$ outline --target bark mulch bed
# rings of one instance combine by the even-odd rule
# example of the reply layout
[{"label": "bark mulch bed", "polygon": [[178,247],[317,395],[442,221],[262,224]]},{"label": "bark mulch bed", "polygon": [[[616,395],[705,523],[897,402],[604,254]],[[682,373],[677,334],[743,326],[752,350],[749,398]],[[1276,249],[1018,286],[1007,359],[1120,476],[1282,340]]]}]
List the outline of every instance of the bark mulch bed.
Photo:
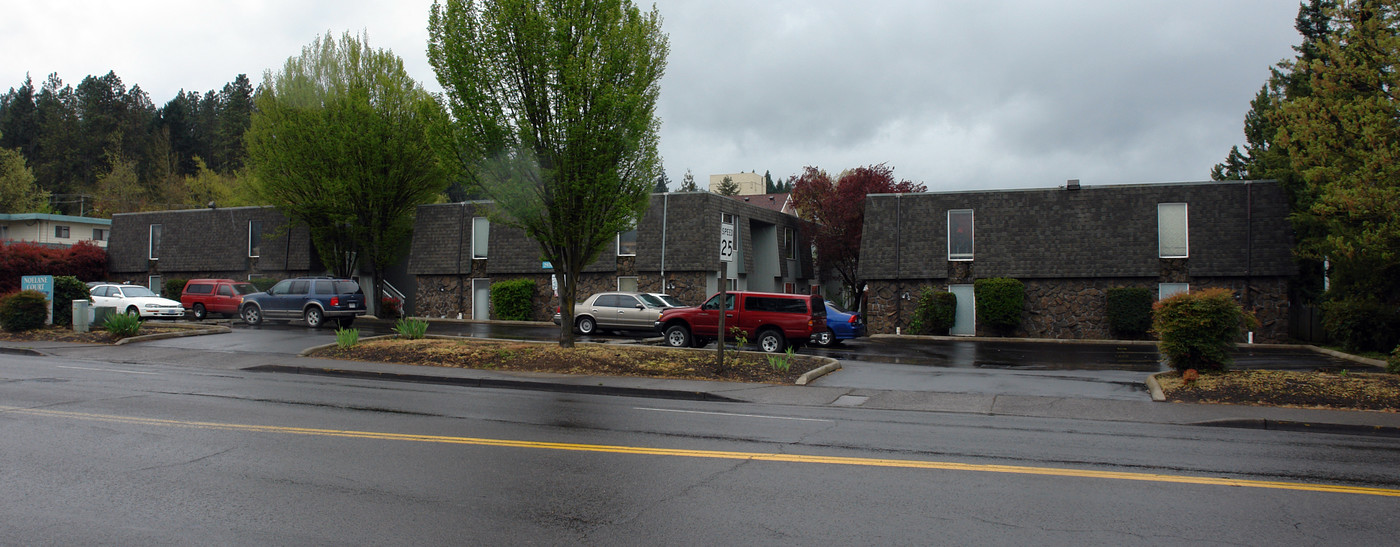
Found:
[{"label": "bark mulch bed", "polygon": [[1331,370],[1307,372],[1298,371],[1243,370],[1222,372],[1203,372],[1192,382],[1184,382],[1181,374],[1175,372],[1158,375],[1157,379],[1168,401],[1179,402],[1231,404],[1349,410],[1400,411],[1400,375],[1367,372],[1363,373]]},{"label": "bark mulch bed", "polygon": [[[51,325],[42,328],[28,331],[14,332],[0,330],[0,340],[9,341],[52,341],[97,344],[111,344],[121,340],[98,326],[86,333],[76,333],[69,327]],[[136,336],[141,336],[171,332],[180,332],[187,331],[191,327],[186,327],[155,323],[145,321]]]},{"label": "bark mulch bed", "polygon": [[786,359],[786,355],[768,355],[742,351],[735,362],[734,352],[726,352],[725,370],[716,371],[716,352],[629,345],[580,344],[570,349],[561,348],[555,343],[536,343],[433,338],[416,340],[386,339],[362,341],[350,348],[329,347],[316,351],[311,357],[506,371],[519,371],[604,376],[621,376],[791,384],[804,373],[823,365],[823,361],[807,355],[794,355],[786,371],[770,365],[769,359]]}]

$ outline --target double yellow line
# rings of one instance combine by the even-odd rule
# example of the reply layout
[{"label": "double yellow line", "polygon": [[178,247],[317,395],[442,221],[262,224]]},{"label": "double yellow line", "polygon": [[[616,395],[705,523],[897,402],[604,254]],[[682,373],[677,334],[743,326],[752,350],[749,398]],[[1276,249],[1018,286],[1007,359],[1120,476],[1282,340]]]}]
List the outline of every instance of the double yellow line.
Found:
[{"label": "double yellow line", "polygon": [[1041,467],[975,464],[913,460],[824,456],[772,453],[671,449],[662,448],[546,442],[377,432],[174,420],[40,409],[29,409],[0,406],[0,411],[40,416],[141,425],[268,433],[484,446],[641,455],[796,463],[944,470],[1138,481],[1290,490],[1400,497],[1400,489],[1396,489],[1190,476]]}]

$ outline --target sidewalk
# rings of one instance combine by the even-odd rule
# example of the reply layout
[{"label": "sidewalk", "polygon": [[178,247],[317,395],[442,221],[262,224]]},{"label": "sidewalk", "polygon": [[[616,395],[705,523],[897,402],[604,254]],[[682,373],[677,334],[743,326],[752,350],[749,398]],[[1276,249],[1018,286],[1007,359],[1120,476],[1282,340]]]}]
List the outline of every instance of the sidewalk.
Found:
[{"label": "sidewalk", "polygon": [[[901,411],[967,413],[983,415],[1231,427],[1400,437],[1400,413],[1153,402],[1145,392],[1114,397],[1060,396],[1029,393],[983,392],[969,388],[966,377],[943,386],[935,382],[889,384],[852,386],[830,381],[844,374],[871,379],[882,375],[861,373],[861,368],[872,364],[848,362],[829,379],[821,379],[807,386],[736,383],[732,382],[520,373],[320,359],[277,354],[257,354],[229,360],[229,354],[135,344],[114,347],[53,342],[0,342],[0,353],[98,359],[117,358],[124,362],[228,368],[257,372],[306,374],[507,389],[520,389],[600,395]],[[999,370],[981,373],[992,383],[981,386],[983,391],[998,387]],[[1146,373],[1137,380],[1145,383]]]}]

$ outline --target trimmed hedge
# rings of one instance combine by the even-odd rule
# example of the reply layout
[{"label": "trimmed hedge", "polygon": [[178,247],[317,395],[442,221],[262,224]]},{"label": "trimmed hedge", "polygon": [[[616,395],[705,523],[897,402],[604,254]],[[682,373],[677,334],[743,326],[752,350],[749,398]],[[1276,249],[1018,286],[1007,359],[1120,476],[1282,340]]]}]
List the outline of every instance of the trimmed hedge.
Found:
[{"label": "trimmed hedge", "polygon": [[911,332],[915,334],[926,334],[945,335],[955,322],[957,298],[953,293],[945,291],[938,291],[925,287],[920,293],[910,328]]},{"label": "trimmed hedge", "polygon": [[1400,312],[1375,300],[1348,299],[1328,302],[1323,305],[1323,325],[1330,338],[1348,350],[1362,352],[1369,351],[1384,352],[1400,344]]},{"label": "trimmed hedge", "polygon": [[15,242],[0,246],[0,295],[20,289],[20,276],[29,275],[75,276],[82,281],[97,281],[105,278],[107,261],[105,250],[89,242],[84,241],[66,248],[51,248],[27,242]]},{"label": "trimmed hedge", "polygon": [[1189,369],[1208,370],[1225,370],[1232,361],[1232,350],[1235,344],[1242,339],[1244,329],[1255,323],[1254,318],[1245,312],[1228,289],[1213,288],[1174,295],[1154,304],[1153,329],[1160,338],[1159,348],[1176,371],[1184,371]]},{"label": "trimmed hedge", "polygon": [[491,284],[490,296],[494,311],[494,318],[500,320],[506,320],[527,321],[533,319],[533,299],[536,286],[535,281],[528,279],[516,279]]},{"label": "trimmed hedge", "polygon": [[1145,336],[1152,326],[1152,309],[1154,297],[1150,289],[1141,287],[1109,288],[1106,293],[1107,305],[1107,321],[1111,331],[1120,336],[1136,338]]},{"label": "trimmed hedge", "polygon": [[260,291],[265,292],[277,283],[278,280],[264,277],[257,278],[255,278],[248,280]]},{"label": "trimmed hedge", "polygon": [[61,326],[72,326],[72,301],[77,300],[91,300],[89,287],[75,276],[56,276],[54,280],[53,311],[53,324]]},{"label": "trimmed hedge", "polygon": [[168,299],[179,301],[181,297],[184,287],[190,279],[187,278],[172,278],[163,280],[161,296]]},{"label": "trimmed hedge", "polygon": [[42,328],[49,316],[48,302],[44,293],[32,290],[14,292],[0,300],[0,327],[7,331],[18,332]]},{"label": "trimmed hedge", "polygon": [[978,321],[996,329],[1005,331],[1013,329],[1020,325],[1024,306],[1024,283],[1012,278],[987,278],[974,281],[975,307]]}]

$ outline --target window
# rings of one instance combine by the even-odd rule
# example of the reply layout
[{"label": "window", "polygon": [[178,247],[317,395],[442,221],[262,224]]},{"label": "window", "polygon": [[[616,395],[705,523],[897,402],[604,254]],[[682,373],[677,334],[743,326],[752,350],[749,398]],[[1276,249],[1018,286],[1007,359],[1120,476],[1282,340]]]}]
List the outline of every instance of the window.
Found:
[{"label": "window", "polygon": [[1158,205],[1159,258],[1185,258],[1189,257],[1188,244],[1187,203],[1162,203]]},{"label": "window", "polygon": [[638,278],[634,276],[622,276],[617,278],[617,290],[625,292],[637,292],[638,282]]},{"label": "window", "polygon": [[[703,304],[701,308],[705,310],[715,310],[719,309],[719,300],[722,295],[715,295]],[[725,298],[725,310],[734,310],[735,295],[727,293],[723,295]]]},{"label": "window", "polygon": [[163,289],[162,278],[158,275],[148,276],[148,288],[158,296],[161,295]]},{"label": "window", "polygon": [[104,241],[107,239],[108,231],[107,229],[100,229],[94,228],[92,231],[92,240],[97,241]]},{"label": "window", "polygon": [[149,260],[158,260],[160,254],[162,231],[162,224],[152,224],[149,228],[148,253]]},{"label": "window", "polygon": [[260,246],[262,230],[262,220],[250,220],[248,224],[248,257],[253,258],[260,257]]},{"label": "window", "polygon": [[953,261],[969,261],[973,259],[974,245],[974,226],[972,210],[951,210],[947,212],[948,235],[948,260]]},{"label": "window", "polygon": [[489,220],[485,217],[473,217],[472,222],[472,257],[475,259],[483,259],[487,258],[487,247],[489,239]]},{"label": "window", "polygon": [[622,232],[618,232],[617,237],[617,256],[635,256],[637,244],[637,232],[635,228],[634,229]]},{"label": "window", "polygon": [[795,284],[790,282],[784,282],[784,293],[791,294],[795,294]]},{"label": "window", "polygon": [[737,290],[737,279],[732,278],[728,278],[726,281],[727,289],[725,290],[733,291]]},{"label": "window", "polygon": [[782,244],[785,256],[786,259],[791,260],[795,259],[795,234],[792,228],[785,227],[783,230],[783,239]]},{"label": "window", "polygon": [[309,293],[310,287],[310,280],[292,280],[286,294],[293,295],[304,295]]},{"label": "window", "polygon": [[0,225],[0,239],[9,239],[8,229],[8,225]]},{"label": "window", "polygon": [[734,224],[734,215],[729,213],[722,213],[722,224]]},{"label": "window", "polygon": [[1159,300],[1165,299],[1177,294],[1187,292],[1189,291],[1189,284],[1185,283],[1159,283]]},{"label": "window", "polygon": [[218,285],[217,292],[217,296],[230,297],[234,297],[232,286],[226,284]]},{"label": "window", "polygon": [[332,280],[317,280],[314,282],[315,294],[334,294],[334,284]]},{"label": "window", "polygon": [[70,237],[70,227],[63,225],[56,225],[54,232],[54,238],[67,239]]}]

